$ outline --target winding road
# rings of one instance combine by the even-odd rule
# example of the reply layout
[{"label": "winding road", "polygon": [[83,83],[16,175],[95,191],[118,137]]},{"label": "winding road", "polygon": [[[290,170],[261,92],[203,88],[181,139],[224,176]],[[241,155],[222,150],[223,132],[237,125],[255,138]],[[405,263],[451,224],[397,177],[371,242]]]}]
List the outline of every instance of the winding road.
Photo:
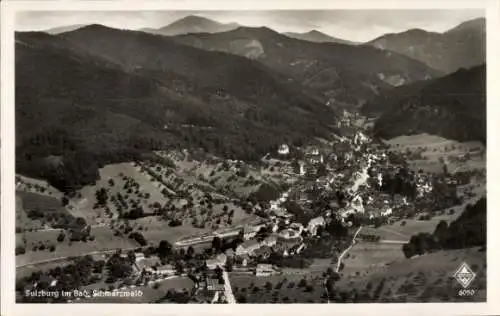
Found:
[{"label": "winding road", "polygon": [[349,247],[345,249],[339,257],[337,263],[336,269],[335,272],[339,273],[341,262],[344,257],[348,252],[355,244],[355,239],[356,241],[357,236],[362,229],[362,226],[360,226],[357,230],[352,239]]}]

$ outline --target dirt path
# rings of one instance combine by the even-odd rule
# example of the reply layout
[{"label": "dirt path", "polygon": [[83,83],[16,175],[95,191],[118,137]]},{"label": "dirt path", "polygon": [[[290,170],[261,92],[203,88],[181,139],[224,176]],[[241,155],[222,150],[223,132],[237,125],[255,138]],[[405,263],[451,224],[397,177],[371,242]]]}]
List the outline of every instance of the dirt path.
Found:
[{"label": "dirt path", "polygon": [[225,296],[229,304],[236,304],[236,300],[233,293],[230,282],[229,277],[227,271],[223,271],[223,275],[225,288]]},{"label": "dirt path", "polygon": [[358,228],[352,239],[350,246],[342,252],[338,259],[336,268],[335,272],[339,273],[341,263],[343,258],[354,245],[355,244],[355,240],[357,236],[362,229],[362,226]]}]

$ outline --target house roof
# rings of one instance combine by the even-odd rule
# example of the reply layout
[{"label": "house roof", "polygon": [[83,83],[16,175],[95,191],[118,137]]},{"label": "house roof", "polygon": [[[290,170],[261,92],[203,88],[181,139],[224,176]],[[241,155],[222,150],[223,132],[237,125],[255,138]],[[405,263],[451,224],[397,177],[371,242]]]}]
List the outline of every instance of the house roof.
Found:
[{"label": "house roof", "polygon": [[273,269],[273,265],[271,264],[258,264],[257,267],[257,269]]},{"label": "house roof", "polygon": [[271,235],[269,236],[266,238],[265,238],[264,242],[275,242],[277,240],[277,236],[275,235]]},{"label": "house roof", "polygon": [[205,261],[207,265],[216,265],[220,264],[219,260],[215,259],[208,259]]},{"label": "house roof", "polygon": [[263,255],[269,254],[273,251],[272,250],[269,246],[265,245],[255,250],[254,254],[258,256]]},{"label": "house roof", "polygon": [[224,284],[220,284],[218,279],[208,278],[206,281],[207,287],[211,287],[211,290],[222,291],[225,289],[225,285]]},{"label": "house roof", "polygon": [[170,264],[165,264],[167,265],[158,266],[157,269],[158,271],[167,270],[175,270],[175,267],[174,266]]},{"label": "house roof", "polygon": [[160,262],[158,258],[144,258],[144,259],[137,261],[136,264],[138,268],[138,269],[142,270],[144,268],[151,268],[156,265],[160,264]]},{"label": "house roof", "polygon": [[325,224],[325,220],[323,216],[319,216],[319,217],[314,218],[309,221],[308,226],[318,225],[322,225]]},{"label": "house roof", "polygon": [[256,240],[254,239],[250,239],[246,241],[241,244],[242,247],[244,248],[248,248],[257,246],[260,243]]},{"label": "house roof", "polygon": [[221,261],[225,261],[227,258],[227,256],[223,253],[222,253],[216,256],[216,258],[217,260]]}]

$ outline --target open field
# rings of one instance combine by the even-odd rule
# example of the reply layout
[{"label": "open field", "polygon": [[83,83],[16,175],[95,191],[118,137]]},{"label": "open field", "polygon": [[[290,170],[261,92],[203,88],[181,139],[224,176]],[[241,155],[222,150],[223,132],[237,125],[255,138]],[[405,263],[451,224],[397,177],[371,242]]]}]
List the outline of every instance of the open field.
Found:
[{"label": "open field", "polygon": [[143,296],[131,297],[95,297],[91,299],[81,300],[82,303],[152,303],[164,297],[166,293],[169,289],[178,290],[186,290],[190,291],[194,285],[193,281],[187,277],[173,277],[157,283],[159,286],[156,290],[151,283],[151,285],[139,286],[133,288],[129,288],[120,291],[126,292],[129,291],[141,291]]},{"label": "open field", "polygon": [[30,192],[49,196],[60,199],[64,195],[60,191],[50,185],[44,180],[32,178],[17,174],[16,177],[16,190],[21,191]]},{"label": "open field", "polygon": [[344,268],[341,272],[345,278],[361,277],[385,268],[387,264],[403,258],[405,257],[401,249],[402,245],[396,244],[385,244],[365,242],[359,242],[355,244],[344,258],[343,262],[344,264]]},{"label": "open field", "polygon": [[[382,270],[365,277],[355,278],[342,278],[334,287],[339,290],[348,292],[355,288],[358,294],[365,293],[371,297],[373,302],[395,301],[410,302],[477,301],[486,301],[486,253],[481,251],[477,248],[441,251],[409,259],[401,259],[387,266]],[[452,277],[463,262],[466,262],[477,275],[469,288],[475,290],[475,295],[471,297],[459,297],[458,292],[461,288],[458,282]]]},{"label": "open field", "polygon": [[[245,213],[241,207],[231,202],[230,196],[234,196],[234,192],[227,186],[221,188],[213,181],[207,181],[204,175],[197,174],[198,169],[197,165],[187,168],[195,163],[194,162],[185,160],[175,163],[182,166],[175,169],[158,164],[143,166],[148,173],[154,175],[161,180],[163,186],[170,192],[175,192],[179,196],[171,197],[171,206],[175,210],[168,215],[180,221],[186,226],[192,226],[201,232],[205,229],[215,230],[245,224],[255,220],[256,216]],[[241,183],[241,188],[245,185]]]},{"label": "open field", "polygon": [[427,172],[439,173],[443,171],[443,162],[447,162],[449,172],[463,171],[475,169],[486,169],[486,164],[485,155],[478,154],[471,155],[470,159],[462,162],[453,160],[453,157],[461,157],[470,153],[478,153],[486,151],[484,145],[479,142],[467,142],[461,143],[443,138],[438,136],[426,134],[418,134],[420,135],[400,136],[385,142],[391,146],[391,150],[407,153],[411,153],[420,152],[423,159],[410,159],[410,166],[413,170],[417,170],[421,169]]},{"label": "open field", "polygon": [[72,221],[73,217],[62,205],[60,200],[51,196],[43,194],[24,191],[16,191],[16,229],[19,231],[45,228],[49,228],[56,224],[59,224]]},{"label": "open field", "polygon": [[[127,238],[123,238],[114,236],[112,231],[108,228],[104,227],[96,227],[91,229],[91,235],[96,237],[94,241],[80,242],[74,242],[70,244],[68,236],[62,243],[57,242],[57,238],[59,234],[60,230],[48,230],[29,232],[22,234],[16,234],[16,245],[25,245],[26,254],[16,256],[16,266],[24,265],[34,262],[56,258],[76,256],[96,251],[101,251],[120,248],[130,248],[139,247],[139,245]],[[42,242],[46,246],[54,245],[56,249],[52,252],[49,251],[47,246],[45,250],[32,251],[32,247]]]},{"label": "open field", "polygon": [[[297,274],[277,275],[265,277],[259,277],[247,274],[229,273],[232,290],[238,302],[244,296],[247,303],[301,303],[327,301],[321,298],[324,292],[323,285],[323,280],[321,276],[316,276]],[[304,288],[297,287],[302,278],[307,280],[307,285],[311,285],[309,292]],[[272,283],[272,290],[266,289],[266,282]],[[284,282],[280,288],[276,288],[280,282]]]},{"label": "open field", "polygon": [[43,272],[48,271],[57,267],[61,267],[67,265],[71,263],[71,260],[64,260],[62,261],[58,261],[42,264],[31,266],[27,266],[16,268],[16,273],[15,277],[17,281],[18,280],[24,277],[29,277],[32,273],[36,272],[41,271]]},{"label": "open field", "polygon": [[201,229],[193,227],[191,224],[186,222],[184,225],[173,227],[169,226],[167,221],[162,220],[154,217],[146,217],[129,222],[135,223],[139,226],[146,227],[146,229],[141,231],[141,232],[148,242],[157,243],[162,240],[166,240],[172,243],[180,239],[199,233],[205,233],[211,231],[208,229]]},{"label": "open field", "polygon": [[[111,212],[111,216],[107,216],[102,208],[92,209],[96,202],[96,198],[95,194],[97,189],[104,188],[108,189],[108,197],[116,196],[119,193],[123,195],[127,201],[137,201],[146,211],[151,203],[158,202],[162,204],[165,202],[165,198],[158,187],[146,175],[142,173],[131,163],[122,163],[104,166],[106,167],[99,169],[100,179],[94,186],[86,186],[79,192],[81,196],[70,203],[72,207],[71,212],[78,213],[86,219],[87,223],[94,224],[105,222],[109,222],[109,218],[115,218],[118,214],[117,210],[114,203],[108,202],[108,206]],[[123,188],[126,183],[125,177],[134,181],[139,184],[139,189],[127,188]],[[110,186],[110,180],[115,183]]]},{"label": "open field", "polygon": [[30,219],[27,215],[23,207],[23,200],[21,196],[17,195],[16,196],[16,231],[29,230],[41,229],[43,226],[41,221],[37,219]]}]

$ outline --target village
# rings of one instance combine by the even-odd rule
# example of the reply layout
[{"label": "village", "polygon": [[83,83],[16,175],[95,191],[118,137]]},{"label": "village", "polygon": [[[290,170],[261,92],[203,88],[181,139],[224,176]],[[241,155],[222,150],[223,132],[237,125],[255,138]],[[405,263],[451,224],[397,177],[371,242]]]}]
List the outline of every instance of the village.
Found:
[{"label": "village", "polygon": [[[435,216],[427,210],[444,209],[460,203],[457,193],[457,186],[469,183],[471,175],[462,173],[439,175],[408,169],[404,155],[390,150],[389,146],[379,141],[375,142],[367,136],[358,116],[345,113],[338,126],[342,131],[342,137],[336,136],[329,140],[320,140],[302,147],[283,144],[262,159],[262,163],[274,166],[280,165],[279,173],[293,175],[284,190],[265,195],[252,203],[233,199],[233,203],[258,215],[254,221],[233,225],[229,216],[225,225],[208,232],[184,237],[171,243],[162,239],[157,246],[137,234],[133,237],[143,246],[94,255],[87,259],[94,263],[100,262],[101,268],[83,288],[91,290],[108,290],[114,292],[143,287],[156,287],[163,281],[178,278],[189,278],[192,288],[169,293],[167,300],[198,297],[199,301],[215,303],[236,303],[229,274],[250,274],[257,278],[285,274],[290,270],[307,268],[309,259],[314,258],[318,252],[331,253],[331,265],[336,274],[344,267],[342,261],[348,251],[357,241],[384,242],[377,234],[363,232],[363,227],[378,227],[411,218],[425,219]],[[161,176],[160,167],[136,164],[136,170],[158,180],[161,193],[170,197],[176,195],[194,196],[193,192],[199,190],[199,199],[207,197],[200,190],[176,180],[168,181],[166,176]],[[117,211],[113,212],[107,206],[105,220],[96,225],[110,225],[123,214],[119,192],[116,199],[111,198]],[[49,277],[44,280],[49,289],[59,287],[57,278]],[[90,224],[71,231],[90,234]],[[175,217],[183,212],[176,211],[170,219],[182,225],[183,220]],[[134,181],[122,176],[131,188],[138,186]],[[325,241],[332,241],[328,249],[318,245]],[[103,272],[102,264],[112,271],[117,264],[115,272]],[[29,288],[34,289],[41,283],[38,277],[37,281]],[[160,211],[160,206],[152,205],[155,214]],[[222,194],[220,200],[227,204],[229,200]],[[67,300],[86,300],[85,296]],[[143,204],[146,212],[151,205]],[[136,206],[144,203],[137,199]],[[224,214],[228,214],[228,208],[224,208]]]}]

